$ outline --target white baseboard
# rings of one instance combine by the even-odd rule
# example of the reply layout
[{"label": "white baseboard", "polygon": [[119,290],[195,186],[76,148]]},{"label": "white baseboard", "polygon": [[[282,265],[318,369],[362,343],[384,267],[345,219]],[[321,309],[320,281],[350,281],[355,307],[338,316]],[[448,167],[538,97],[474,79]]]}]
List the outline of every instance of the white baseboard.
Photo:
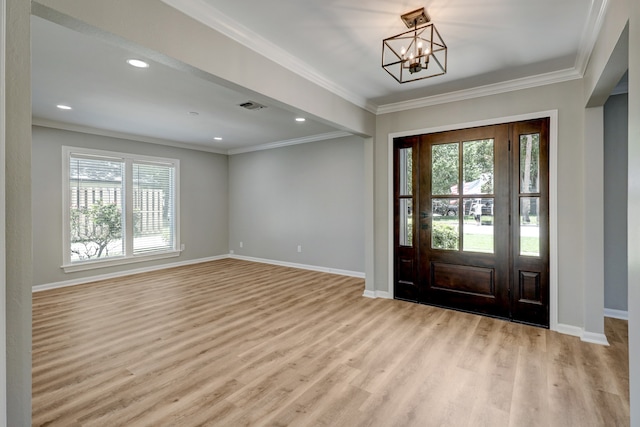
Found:
[{"label": "white baseboard", "polygon": [[578,337],[582,337],[583,332],[583,328],[565,324],[558,324],[556,329],[555,330],[560,333],[564,334]]},{"label": "white baseboard", "polygon": [[72,286],[97,281],[127,276],[135,274],[143,273],[166,269],[212,261],[229,258],[229,255],[226,254],[218,256],[195,259],[178,262],[159,265],[112,273],[93,276],[80,278],[64,281],[38,285],[34,285],[32,288],[32,292],[36,292]]},{"label": "white baseboard", "polygon": [[628,320],[628,311],[612,309],[609,309],[605,308],[604,311],[604,316],[606,317],[624,320]]},{"label": "white baseboard", "polygon": [[363,298],[364,297],[375,299],[376,297],[376,292],[371,290],[365,290],[363,294]]},{"label": "white baseboard", "polygon": [[605,335],[601,333],[596,333],[584,331],[581,337],[582,342],[586,342],[608,346],[609,346],[608,340],[607,339]]},{"label": "white baseboard", "polygon": [[586,342],[598,344],[608,346],[609,344],[607,339],[605,335],[600,333],[587,332],[583,328],[571,325],[563,324],[558,324],[555,330],[556,331],[563,334],[579,337],[581,341]]},{"label": "white baseboard", "polygon": [[322,272],[346,276],[365,279],[365,273],[363,272],[352,271],[325,267],[310,265],[294,263],[281,261],[251,257],[239,255],[231,253],[228,257],[235,259],[281,266],[301,269]]},{"label": "white baseboard", "polygon": [[389,292],[385,291],[369,290],[365,290],[363,294],[364,297],[372,298],[376,298],[391,299],[391,296]]}]

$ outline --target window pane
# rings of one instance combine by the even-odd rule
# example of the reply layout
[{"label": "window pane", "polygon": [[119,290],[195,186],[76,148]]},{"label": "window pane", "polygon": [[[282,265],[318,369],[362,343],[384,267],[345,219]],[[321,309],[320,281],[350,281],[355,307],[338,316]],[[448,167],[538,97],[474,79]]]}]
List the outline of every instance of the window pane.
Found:
[{"label": "window pane", "polygon": [[463,224],[463,251],[493,253],[494,251],[494,236],[493,213],[494,198],[478,198],[472,199],[468,198],[464,200],[464,205],[467,213],[464,217]]},{"label": "window pane", "polygon": [[449,143],[449,144],[432,145],[432,195],[441,195],[458,194],[459,168],[459,143]]},{"label": "window pane", "polygon": [[459,250],[459,228],[457,199],[450,199],[440,198],[438,199],[432,199],[432,248],[436,249],[455,250]]},{"label": "window pane", "polygon": [[536,133],[537,134],[521,135],[520,138],[520,193],[539,193],[539,140],[540,134]]},{"label": "window pane", "polygon": [[124,163],[117,161],[76,157],[72,155],[70,159],[69,182],[69,190],[70,249],[72,262],[120,256],[124,255],[124,245],[122,237],[123,220],[122,211],[123,179],[122,181]]},{"label": "window pane", "polygon": [[539,220],[539,197],[520,197],[520,255],[527,256],[540,256]]},{"label": "window pane", "polygon": [[137,254],[156,251],[165,251],[174,249],[174,170],[173,166],[133,163],[133,253]]},{"label": "window pane", "polygon": [[400,188],[400,195],[412,195],[412,148],[410,147],[409,148],[399,149]]},{"label": "window pane", "polygon": [[467,195],[484,194],[493,194],[493,188],[494,150],[494,139],[485,139],[487,140],[469,141],[463,143],[463,177],[464,181],[463,194]]},{"label": "window pane", "polygon": [[413,246],[413,200],[410,198],[404,198],[400,200],[400,234],[399,238],[400,240],[399,244],[402,246]]}]

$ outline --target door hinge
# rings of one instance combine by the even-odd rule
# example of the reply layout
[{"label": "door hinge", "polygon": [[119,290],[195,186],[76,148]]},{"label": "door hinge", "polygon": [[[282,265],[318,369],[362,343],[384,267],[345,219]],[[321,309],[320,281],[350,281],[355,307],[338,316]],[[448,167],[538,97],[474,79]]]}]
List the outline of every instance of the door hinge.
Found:
[{"label": "door hinge", "polygon": [[510,227],[511,225],[511,215],[510,213],[508,218],[509,224]]},{"label": "door hinge", "polygon": [[508,151],[511,151],[511,140],[509,140],[508,143]]}]

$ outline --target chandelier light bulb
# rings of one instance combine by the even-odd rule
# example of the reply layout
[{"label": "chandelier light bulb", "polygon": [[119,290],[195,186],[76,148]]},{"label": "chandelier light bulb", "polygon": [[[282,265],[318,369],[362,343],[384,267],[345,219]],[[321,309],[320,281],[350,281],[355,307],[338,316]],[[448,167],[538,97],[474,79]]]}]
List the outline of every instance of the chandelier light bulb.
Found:
[{"label": "chandelier light bulb", "polygon": [[406,54],[406,48],[403,46],[401,49],[401,53],[402,59],[404,59]]},{"label": "chandelier light bulb", "polygon": [[422,56],[423,48],[423,44],[421,40],[420,43],[419,41],[417,45],[418,51],[418,56]]}]

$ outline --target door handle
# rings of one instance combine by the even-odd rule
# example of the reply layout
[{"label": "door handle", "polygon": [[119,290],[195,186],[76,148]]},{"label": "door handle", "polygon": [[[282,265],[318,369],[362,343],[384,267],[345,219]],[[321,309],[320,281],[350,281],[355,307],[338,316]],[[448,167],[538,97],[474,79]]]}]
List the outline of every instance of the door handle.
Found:
[{"label": "door handle", "polygon": [[425,219],[429,217],[429,213],[424,211],[423,211],[421,212],[420,213],[420,219]]}]

